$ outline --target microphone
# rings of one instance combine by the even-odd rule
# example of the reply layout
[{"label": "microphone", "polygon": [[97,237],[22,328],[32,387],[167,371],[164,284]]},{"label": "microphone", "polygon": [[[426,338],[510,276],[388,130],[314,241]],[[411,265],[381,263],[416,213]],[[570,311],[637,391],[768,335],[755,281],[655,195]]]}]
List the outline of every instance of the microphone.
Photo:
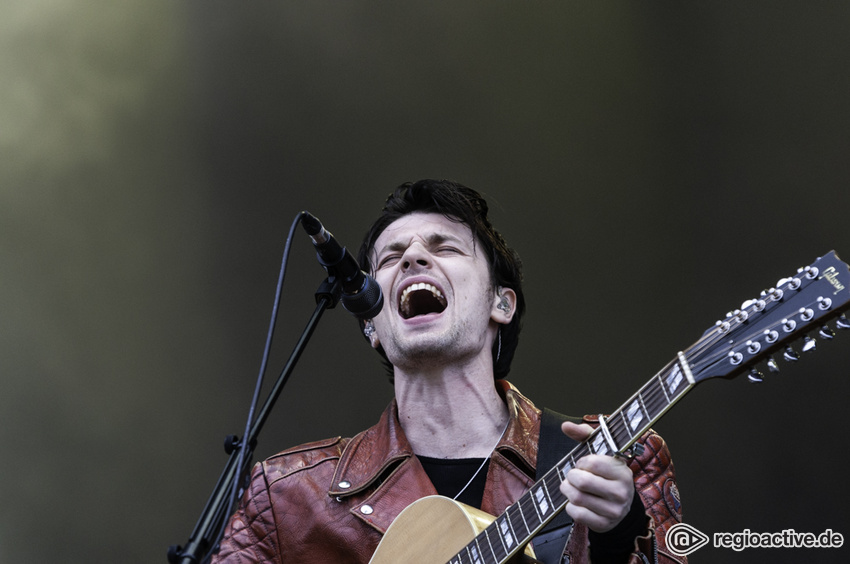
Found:
[{"label": "microphone", "polygon": [[335,276],[342,281],[343,294],[341,300],[344,307],[357,318],[363,320],[372,318],[380,312],[383,306],[383,295],[380,286],[374,278],[362,271],[357,261],[349,251],[338,243],[331,233],[326,230],[318,219],[304,210],[302,214],[302,225],[314,244],[319,262],[331,276]]}]

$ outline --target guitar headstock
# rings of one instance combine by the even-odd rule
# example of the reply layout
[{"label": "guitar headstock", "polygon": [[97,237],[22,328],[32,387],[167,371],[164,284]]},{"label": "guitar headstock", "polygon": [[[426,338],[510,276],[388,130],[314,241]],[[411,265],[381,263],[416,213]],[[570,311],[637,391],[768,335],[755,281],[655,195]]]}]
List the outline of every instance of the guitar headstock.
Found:
[{"label": "guitar headstock", "polygon": [[838,318],[835,325],[840,329],[850,329],[850,321],[841,313],[850,307],[850,268],[832,251],[809,266],[802,268],[792,277],[781,279],[774,288],[763,291],[759,297],[745,302],[705,332],[701,339],[684,352],[696,382],[715,377],[733,377],[750,370],[750,381],[759,382],[763,376],[754,368],[757,363],[767,359],[770,370],[778,370],[771,354],[784,349],[783,357],[791,362],[799,356],[789,344],[802,338],[802,351],[814,350],[817,338],[830,340],[835,334],[826,322]]}]

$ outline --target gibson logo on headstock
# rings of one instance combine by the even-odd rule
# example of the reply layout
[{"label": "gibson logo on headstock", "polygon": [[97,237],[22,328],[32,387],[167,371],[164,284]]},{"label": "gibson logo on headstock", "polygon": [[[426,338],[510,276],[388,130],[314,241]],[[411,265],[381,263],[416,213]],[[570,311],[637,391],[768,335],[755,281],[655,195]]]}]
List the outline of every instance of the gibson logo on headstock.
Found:
[{"label": "gibson logo on headstock", "polygon": [[826,269],[821,277],[826,279],[835,289],[834,295],[846,288],[838,279],[838,273],[834,267],[830,266],[830,267]]}]

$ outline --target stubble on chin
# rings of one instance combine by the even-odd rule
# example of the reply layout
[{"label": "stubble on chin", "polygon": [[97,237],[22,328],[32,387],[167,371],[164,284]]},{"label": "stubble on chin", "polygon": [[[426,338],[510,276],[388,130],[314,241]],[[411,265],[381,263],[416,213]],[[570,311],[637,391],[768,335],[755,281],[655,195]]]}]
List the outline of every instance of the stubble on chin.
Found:
[{"label": "stubble on chin", "polygon": [[447,334],[435,335],[425,335],[394,343],[384,347],[385,352],[393,365],[410,369],[435,368],[444,364],[448,364],[467,353],[463,349],[460,331],[455,330]]}]

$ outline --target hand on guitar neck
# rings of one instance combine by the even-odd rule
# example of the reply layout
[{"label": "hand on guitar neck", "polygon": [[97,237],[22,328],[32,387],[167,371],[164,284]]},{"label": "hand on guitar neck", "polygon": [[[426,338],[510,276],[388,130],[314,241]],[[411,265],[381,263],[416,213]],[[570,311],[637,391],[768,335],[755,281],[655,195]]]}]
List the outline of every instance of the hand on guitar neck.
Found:
[{"label": "hand on guitar neck", "polygon": [[[565,510],[575,522],[585,524],[592,530],[599,533],[610,531],[626,516],[630,509],[635,491],[632,471],[622,457],[591,454],[578,460],[574,468],[568,472],[560,487],[561,491],[568,500]],[[592,427],[586,424],[579,425],[569,422],[563,422],[562,429],[567,436],[579,442],[584,441],[593,431]]]}]

